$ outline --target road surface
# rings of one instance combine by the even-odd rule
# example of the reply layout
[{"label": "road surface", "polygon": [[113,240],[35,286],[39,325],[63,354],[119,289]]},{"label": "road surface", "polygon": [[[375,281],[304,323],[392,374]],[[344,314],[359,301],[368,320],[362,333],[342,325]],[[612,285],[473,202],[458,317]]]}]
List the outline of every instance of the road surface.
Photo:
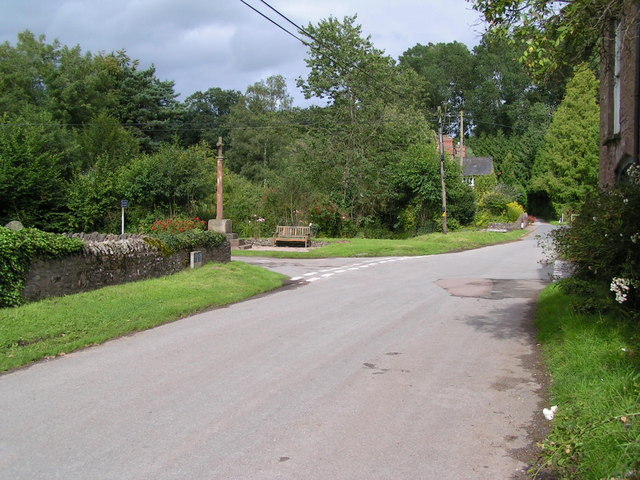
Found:
[{"label": "road surface", "polygon": [[291,275],[292,285],[273,293],[195,316],[0,376],[0,478],[13,480],[132,479],[350,479],[520,479],[532,441],[529,431],[538,422],[544,400],[536,363],[536,346],[530,327],[534,298],[549,278],[549,271],[540,264],[541,254],[533,235],[522,241],[453,254],[407,258],[303,260],[246,259]]}]

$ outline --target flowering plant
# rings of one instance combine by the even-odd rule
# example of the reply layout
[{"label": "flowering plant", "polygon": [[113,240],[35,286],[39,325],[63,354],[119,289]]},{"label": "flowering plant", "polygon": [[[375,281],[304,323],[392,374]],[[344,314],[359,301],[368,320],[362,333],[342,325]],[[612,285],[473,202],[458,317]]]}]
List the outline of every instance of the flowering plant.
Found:
[{"label": "flowering plant", "polygon": [[632,280],[626,278],[614,277],[611,282],[610,287],[610,291],[614,292],[616,297],[616,301],[621,304],[627,301],[629,293],[631,288],[635,286],[635,282]]}]

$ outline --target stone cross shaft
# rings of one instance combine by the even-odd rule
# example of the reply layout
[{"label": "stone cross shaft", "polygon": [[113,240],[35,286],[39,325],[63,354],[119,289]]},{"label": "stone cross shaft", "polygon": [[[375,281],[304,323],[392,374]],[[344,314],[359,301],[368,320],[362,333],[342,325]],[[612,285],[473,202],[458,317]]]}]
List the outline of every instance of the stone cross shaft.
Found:
[{"label": "stone cross shaft", "polygon": [[222,137],[218,137],[217,148],[218,152],[217,161],[217,200],[216,219],[221,221],[224,217],[223,210],[223,160],[222,145],[223,147]]}]

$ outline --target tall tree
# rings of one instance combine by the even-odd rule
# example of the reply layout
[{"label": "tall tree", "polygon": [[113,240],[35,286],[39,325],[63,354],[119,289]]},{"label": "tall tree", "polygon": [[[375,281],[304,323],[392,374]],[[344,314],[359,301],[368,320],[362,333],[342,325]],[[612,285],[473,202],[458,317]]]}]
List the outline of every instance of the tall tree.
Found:
[{"label": "tall tree", "polygon": [[555,114],[546,135],[544,145],[539,152],[534,166],[531,191],[547,193],[557,213],[563,213],[570,210],[575,211],[582,203],[588,193],[596,189],[599,163],[599,108],[596,102],[598,91],[598,82],[587,64],[583,64],[576,68],[575,74],[568,84],[566,95]]},{"label": "tall tree", "polygon": [[122,50],[110,55],[110,60],[114,67],[113,72],[116,82],[117,105],[115,111],[115,115],[122,123],[131,127],[137,132],[143,148],[147,151],[153,151],[159,148],[161,143],[169,141],[177,132],[178,128],[177,121],[182,113],[180,104],[177,100],[173,81],[161,81],[155,75],[155,66],[139,71],[139,60],[133,60]]},{"label": "tall tree", "polygon": [[[388,162],[397,157],[397,152],[406,149],[411,140],[424,134],[424,118],[416,110],[419,88],[415,73],[397,67],[393,59],[374,47],[369,37],[363,37],[361,27],[355,23],[356,17],[346,17],[341,21],[331,17],[314,25],[310,25],[303,30],[311,39],[307,62],[310,72],[306,79],[299,79],[298,84],[308,99],[313,96],[327,100],[329,106],[317,120],[321,122],[314,134],[318,140],[314,142],[323,153],[318,155],[318,166],[331,162],[318,173],[334,177],[333,190],[338,206],[357,222],[365,218],[375,218],[383,209],[388,197],[388,190],[381,175]],[[411,125],[412,130],[397,143],[399,136],[393,134],[394,128],[407,132],[406,125]]]},{"label": "tall tree", "polygon": [[51,115],[46,112],[39,112],[29,107],[20,115],[0,115],[0,224],[10,220],[20,220],[27,226],[56,231],[63,231],[68,225],[68,213],[65,202],[68,185],[68,180],[73,174],[72,151],[76,148],[72,136],[63,128],[54,124]]},{"label": "tall tree", "polygon": [[241,93],[234,90],[225,90],[217,88],[210,88],[204,92],[196,92],[188,97],[184,102],[183,127],[182,141],[188,145],[194,145],[205,139],[211,146],[215,145],[219,136],[227,138],[229,130],[227,124],[227,117],[231,113],[231,109],[240,99]]},{"label": "tall tree", "polygon": [[229,140],[231,149],[228,153],[227,158],[229,167],[236,172],[241,173],[252,180],[263,181],[267,175],[269,170],[276,167],[276,163],[282,150],[291,140],[291,129],[288,125],[292,112],[292,98],[288,92],[285,79],[281,76],[273,76],[247,87],[246,92],[231,109],[227,121],[227,126],[230,130]]},{"label": "tall tree", "polygon": [[472,55],[465,44],[458,42],[421,45],[419,44],[405,51],[399,58],[400,66],[409,67],[418,73],[424,83],[425,96],[423,100],[424,106],[429,112],[434,113],[438,107],[444,106],[448,111],[457,112],[465,108],[465,96],[472,83],[472,70],[473,66]]},{"label": "tall tree", "polygon": [[528,117],[534,104],[548,105],[555,109],[564,94],[564,82],[559,82],[549,89],[546,85],[534,83],[518,59],[522,50],[520,46],[492,32],[485,32],[480,43],[473,50],[473,79],[466,93],[466,110],[469,120],[475,134],[494,134],[501,130],[507,134],[522,134],[535,119]]}]

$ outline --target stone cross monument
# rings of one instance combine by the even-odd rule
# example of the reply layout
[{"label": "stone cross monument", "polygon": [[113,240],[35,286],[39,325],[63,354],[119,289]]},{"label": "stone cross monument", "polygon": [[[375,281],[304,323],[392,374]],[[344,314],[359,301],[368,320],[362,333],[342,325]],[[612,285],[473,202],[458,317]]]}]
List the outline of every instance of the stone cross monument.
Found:
[{"label": "stone cross monument", "polygon": [[208,225],[208,229],[221,233],[226,234],[229,239],[234,235],[232,232],[232,222],[228,219],[224,219],[223,204],[223,158],[222,145],[223,147],[222,137],[219,137],[217,144],[218,155],[217,158],[217,198],[216,219],[209,220]]}]

